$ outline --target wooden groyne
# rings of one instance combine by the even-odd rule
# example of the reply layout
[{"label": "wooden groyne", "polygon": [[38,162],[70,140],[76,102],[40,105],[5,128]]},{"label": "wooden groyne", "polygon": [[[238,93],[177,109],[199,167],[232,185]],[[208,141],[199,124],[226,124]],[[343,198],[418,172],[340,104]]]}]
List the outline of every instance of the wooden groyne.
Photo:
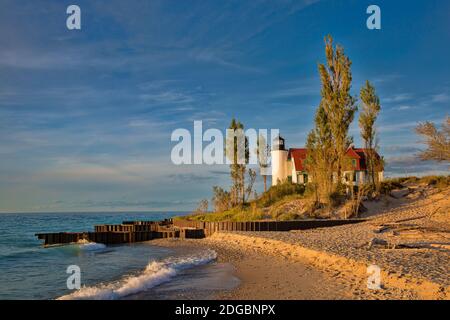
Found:
[{"label": "wooden groyne", "polygon": [[361,222],[366,220],[360,219],[336,220],[321,220],[317,219],[311,220],[285,221],[259,221],[237,222],[226,221],[222,222],[209,222],[167,219],[162,221],[125,221],[121,224],[99,225],[94,225],[94,232],[73,232],[41,233],[35,234],[39,239],[44,240],[44,246],[74,243],[81,241],[86,241],[107,244],[118,244],[138,242],[164,238],[191,238],[196,239],[203,238],[219,231],[279,231],[302,230],[325,227],[330,227]]},{"label": "wooden groyne", "polygon": [[171,219],[167,219],[162,221],[125,221],[121,224],[99,225],[94,225],[94,232],[69,232],[47,233],[36,233],[37,238],[44,241],[44,246],[75,243],[81,241],[86,241],[107,244],[117,244],[139,242],[163,238],[201,238],[205,237],[204,230],[187,227],[180,228],[174,227]]},{"label": "wooden groyne", "polygon": [[303,230],[316,228],[331,227],[362,222],[367,220],[361,219],[343,219],[339,220],[321,219],[312,219],[310,220],[277,221],[259,221],[237,222],[226,221],[218,222],[189,221],[187,220],[173,220],[173,226],[180,228],[186,228],[205,229],[205,235],[208,236],[218,231],[280,231]]}]

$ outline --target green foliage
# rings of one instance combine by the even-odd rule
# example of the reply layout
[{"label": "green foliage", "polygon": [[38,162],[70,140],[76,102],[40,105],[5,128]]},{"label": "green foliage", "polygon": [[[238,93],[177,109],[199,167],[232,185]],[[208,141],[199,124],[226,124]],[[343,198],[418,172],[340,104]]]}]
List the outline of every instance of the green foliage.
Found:
[{"label": "green foliage", "polygon": [[197,208],[196,207],[195,213],[201,214],[202,213],[207,213],[209,205],[208,200],[204,199],[200,201]]},{"label": "green foliage", "polygon": [[434,175],[432,176],[428,176],[418,177],[412,176],[387,179],[381,183],[381,188],[380,192],[383,194],[389,194],[392,190],[399,189],[406,187],[410,184],[423,184],[441,189],[443,189],[450,186],[450,175],[446,176],[438,176]]},{"label": "green foliage", "polygon": [[271,205],[268,212],[271,218],[280,221],[291,220],[295,220],[309,218],[312,211],[313,201],[310,199],[306,199],[303,195],[297,194],[289,195],[284,197],[280,200]]},{"label": "green foliage", "polygon": [[230,209],[223,212],[219,212],[206,214],[194,215],[188,216],[188,220],[201,221],[207,221],[211,222],[216,221],[248,221],[261,220],[265,217],[261,210],[253,210],[250,205],[241,205]]},{"label": "green foliage", "polygon": [[438,188],[441,189],[448,187],[450,184],[450,176],[425,176],[419,179],[419,183],[423,183],[428,185],[429,186],[433,186]]},{"label": "green foliage", "polygon": [[271,154],[271,150],[270,147],[265,138],[261,133],[258,137],[257,142],[257,147],[255,151],[256,151],[257,156],[258,164],[260,168],[260,172],[263,177],[264,185],[264,192],[268,191],[267,190],[267,170],[269,167],[269,162]]},{"label": "green foliage", "polygon": [[231,206],[231,197],[230,192],[227,191],[220,187],[216,186],[213,187],[213,192],[212,203],[214,207],[214,211],[217,212],[228,210]]},{"label": "green foliage", "polygon": [[356,110],[357,112],[356,98],[352,97],[350,93],[352,80],[351,67],[351,61],[345,54],[343,46],[338,45],[334,46],[332,37],[328,35],[325,39],[325,46],[326,64],[319,64],[319,72],[322,85],[321,94],[322,98],[320,108],[323,108],[331,133],[331,142],[333,151],[336,158],[335,166],[339,179],[340,177],[346,150],[352,142],[352,138],[348,136],[349,127],[353,120]]},{"label": "green foliage", "polygon": [[362,104],[362,109],[359,118],[359,125],[361,132],[361,136],[364,142],[365,148],[366,163],[369,174],[370,183],[374,190],[377,182],[376,179],[375,169],[381,165],[380,159],[376,155],[375,151],[377,148],[377,139],[375,123],[381,108],[380,104],[380,100],[375,91],[374,85],[373,87],[368,80],[365,85],[361,90],[360,93]]},{"label": "green foliage", "polygon": [[[263,208],[273,205],[287,197],[287,200],[297,199],[302,198],[305,190],[304,186],[287,182],[272,187],[269,190],[261,195],[261,197],[249,203],[243,205],[239,205],[220,211],[212,213],[194,214],[187,216],[188,220],[205,221],[243,221],[260,220],[266,218]],[[216,190],[221,189],[216,187]],[[282,218],[287,220],[287,217]]]},{"label": "green foliage", "polygon": [[392,190],[403,188],[403,184],[399,181],[395,179],[389,179],[382,182],[381,181],[380,188],[380,193],[382,194],[389,195]]},{"label": "green foliage", "polygon": [[312,179],[313,195],[318,203],[322,198],[327,198],[332,191],[333,185],[331,178],[336,157],[332,143],[332,134],[329,119],[321,102],[316,112],[315,121],[315,126],[308,135],[306,144],[307,150],[307,157],[305,161],[305,166]]},{"label": "green foliage", "polygon": [[[230,172],[232,183],[230,194],[232,205],[243,205],[248,199],[248,197],[252,192],[251,188],[253,187],[254,179],[253,174],[250,170],[249,174],[251,182],[247,188],[245,187],[246,166],[249,160],[250,154],[248,137],[245,136],[244,125],[240,122],[233,118],[228,129],[225,143],[226,147],[225,152],[226,156],[231,163],[230,168]],[[228,134],[232,132],[234,134]]]},{"label": "green foliage", "polygon": [[349,135],[349,127],[357,110],[356,99],[350,95],[352,78],[351,69],[351,61],[345,54],[343,47],[339,45],[334,46],[332,37],[325,37],[325,48],[326,64],[319,64],[319,72],[322,86],[321,91],[321,100],[315,116],[315,126],[309,134],[307,140],[308,157],[305,164],[308,172],[312,178],[314,194],[317,202],[329,203],[330,195],[334,192],[333,173],[337,173],[338,182],[340,181],[345,160],[345,153],[353,140]]},{"label": "green foliage", "polygon": [[293,195],[303,195],[305,191],[305,187],[303,185],[288,183],[290,182],[286,182],[270,187],[268,191],[262,194],[260,198],[256,201],[259,207],[267,207],[271,205],[280,200],[286,196]]}]

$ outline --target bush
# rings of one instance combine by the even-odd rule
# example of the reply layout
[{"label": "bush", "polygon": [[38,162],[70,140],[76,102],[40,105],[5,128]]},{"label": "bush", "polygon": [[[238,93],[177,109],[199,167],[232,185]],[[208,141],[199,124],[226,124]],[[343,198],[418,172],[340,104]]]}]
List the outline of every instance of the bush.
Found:
[{"label": "bush", "polygon": [[403,188],[403,184],[396,179],[389,179],[382,182],[381,181],[380,188],[380,193],[385,195],[389,195],[392,190]]},{"label": "bush", "polygon": [[[215,187],[214,192],[213,202],[217,211],[214,213],[195,213],[184,218],[191,220],[202,221],[240,221],[261,220],[266,218],[263,209],[283,200],[284,198],[287,201],[302,198],[305,191],[305,186],[287,182],[271,187],[268,191],[262,194],[260,198],[245,204],[230,208],[228,207],[229,203],[229,193],[220,188]],[[280,218],[284,220],[294,218],[294,216],[290,213]],[[275,214],[274,218],[279,219],[277,216],[281,214]],[[296,218],[301,218],[298,214]]]},{"label": "bush", "polygon": [[429,186],[433,186],[439,188],[444,188],[449,186],[450,184],[450,176],[425,176],[419,179],[420,183],[424,183]]},{"label": "bush", "polygon": [[293,184],[289,182],[284,182],[286,183],[279,184],[275,186],[270,187],[268,191],[262,194],[261,196],[257,201],[258,207],[267,207],[282,199],[286,196],[293,195],[303,195],[305,191],[305,186],[297,184]]},{"label": "bush", "polygon": [[200,221],[206,221],[210,222],[223,221],[245,221],[262,220],[264,217],[264,212],[260,209],[256,208],[256,206],[245,205],[243,206],[237,206],[223,212],[211,213],[205,214],[201,214],[186,216],[187,220]]}]

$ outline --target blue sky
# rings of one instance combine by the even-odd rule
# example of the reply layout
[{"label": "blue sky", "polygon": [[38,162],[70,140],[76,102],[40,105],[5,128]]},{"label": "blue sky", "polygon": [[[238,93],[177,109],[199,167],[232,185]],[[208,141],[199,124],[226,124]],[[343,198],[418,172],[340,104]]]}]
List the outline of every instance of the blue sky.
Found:
[{"label": "blue sky", "polygon": [[[421,147],[413,130],[417,122],[428,120],[440,123],[448,113],[450,104],[450,1],[305,1],[241,1],[28,1],[0,0],[0,212],[144,210],[191,210],[202,198],[210,198],[212,185],[229,185],[226,166],[175,166],[170,162],[171,132],[177,128],[192,129],[194,120],[202,120],[205,128],[225,129],[233,115],[251,128],[279,128],[289,147],[303,146],[306,134],[311,129],[314,111],[320,99],[320,84],[316,65],[324,60],[323,37],[329,33],[342,45],[353,62],[353,94],[357,95],[366,78],[374,83],[382,102],[382,110],[378,123],[381,151],[387,160],[386,175],[444,173],[449,169],[446,165],[418,161],[414,156]],[[66,7],[71,4],[80,5],[82,13],[82,30],[70,31],[66,28]],[[371,4],[380,5],[382,17],[382,29],[373,31],[366,29],[366,7]],[[356,120],[351,130],[357,145],[361,144]]]}]

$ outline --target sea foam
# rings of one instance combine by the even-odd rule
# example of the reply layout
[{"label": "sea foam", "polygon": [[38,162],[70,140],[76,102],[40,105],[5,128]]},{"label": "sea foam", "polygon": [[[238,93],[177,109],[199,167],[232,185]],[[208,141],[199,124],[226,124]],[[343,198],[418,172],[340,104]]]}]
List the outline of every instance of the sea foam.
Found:
[{"label": "sea foam", "polygon": [[82,250],[89,251],[100,250],[106,248],[106,245],[99,243],[94,242],[90,242],[86,240],[80,240],[77,242],[78,248]]},{"label": "sea foam", "polygon": [[87,287],[83,287],[79,290],[72,292],[72,293],[58,298],[58,300],[75,300],[79,299],[104,300],[111,300],[118,299],[147,290],[170,280],[177,275],[180,271],[208,263],[216,259],[217,255],[215,251],[211,250],[206,250],[199,253],[181,257],[173,257],[167,258],[161,261],[151,261],[142,272],[136,275],[128,276],[116,282]]}]

